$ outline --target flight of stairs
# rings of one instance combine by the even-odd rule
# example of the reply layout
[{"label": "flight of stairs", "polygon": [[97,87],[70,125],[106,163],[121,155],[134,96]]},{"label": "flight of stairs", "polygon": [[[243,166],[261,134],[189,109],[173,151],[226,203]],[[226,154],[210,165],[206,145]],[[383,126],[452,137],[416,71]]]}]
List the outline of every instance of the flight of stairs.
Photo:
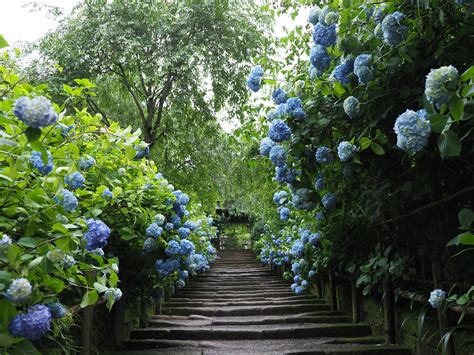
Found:
[{"label": "flight of stairs", "polygon": [[247,250],[219,251],[219,258],[208,272],[194,279],[184,288],[176,292],[172,299],[164,305],[162,315],[153,316],[147,328],[138,329],[132,332],[131,339],[125,342],[125,353],[154,354],[172,353],[189,354],[208,354],[215,353],[238,354],[281,354],[285,353],[298,354],[391,354],[407,355],[412,353],[402,346],[381,344],[383,339],[371,336],[370,326],[365,323],[352,323],[351,318],[338,311],[331,311],[329,306],[325,301],[308,295],[298,296],[291,292],[288,283],[256,262],[254,253]]}]

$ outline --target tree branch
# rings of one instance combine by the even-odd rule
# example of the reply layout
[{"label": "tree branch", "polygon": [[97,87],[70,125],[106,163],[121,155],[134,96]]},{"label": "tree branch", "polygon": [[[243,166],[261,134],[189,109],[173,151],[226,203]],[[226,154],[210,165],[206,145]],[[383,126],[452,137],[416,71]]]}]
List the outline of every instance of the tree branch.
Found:
[{"label": "tree branch", "polygon": [[121,64],[117,64],[118,68],[120,69],[120,73],[118,73],[122,78],[123,83],[131,95],[139,111],[140,116],[142,120],[142,123],[145,127],[146,123],[146,117],[142,107],[139,100],[136,95],[130,83],[123,67]]}]

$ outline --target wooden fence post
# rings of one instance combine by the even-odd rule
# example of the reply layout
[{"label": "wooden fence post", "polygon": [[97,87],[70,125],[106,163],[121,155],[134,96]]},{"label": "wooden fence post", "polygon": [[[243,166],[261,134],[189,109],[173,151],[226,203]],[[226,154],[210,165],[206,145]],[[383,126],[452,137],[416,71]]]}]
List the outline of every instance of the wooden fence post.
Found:
[{"label": "wooden fence post", "polygon": [[155,314],[157,315],[161,315],[162,313],[162,297],[158,298],[160,299],[155,300]]},{"label": "wooden fence post", "polygon": [[336,283],[335,276],[334,272],[330,272],[329,275],[330,290],[331,294],[331,310],[335,311],[336,309],[337,311],[337,287]]},{"label": "wooden fence post", "polygon": [[396,335],[395,312],[395,297],[393,287],[391,283],[390,276],[387,274],[384,281],[384,317],[384,322],[385,342],[388,344],[394,344],[396,341]]},{"label": "wooden fence post", "polygon": [[83,308],[81,312],[82,319],[81,340],[81,355],[91,355],[91,337],[93,325],[93,306],[88,306]]}]

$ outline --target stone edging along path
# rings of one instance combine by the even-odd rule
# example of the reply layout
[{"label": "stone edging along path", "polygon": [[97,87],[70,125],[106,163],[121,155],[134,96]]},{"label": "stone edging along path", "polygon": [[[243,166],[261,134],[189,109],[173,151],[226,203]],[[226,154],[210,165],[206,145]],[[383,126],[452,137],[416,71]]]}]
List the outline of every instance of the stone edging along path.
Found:
[{"label": "stone edging along path", "polygon": [[288,283],[268,270],[257,262],[254,254],[248,250],[219,251],[219,257],[208,272],[193,280],[184,288],[178,291],[170,301],[164,304],[163,315],[153,316],[147,328],[137,329],[131,333],[131,339],[125,342],[125,350],[121,354],[161,354],[165,353],[202,354],[222,353],[233,354],[364,354],[372,355],[395,354],[403,355],[412,353],[406,348],[401,346],[383,344],[383,339],[372,336],[369,325],[365,323],[352,323],[351,318],[338,311],[331,311],[329,305],[323,300],[307,295],[296,296],[290,289]]}]

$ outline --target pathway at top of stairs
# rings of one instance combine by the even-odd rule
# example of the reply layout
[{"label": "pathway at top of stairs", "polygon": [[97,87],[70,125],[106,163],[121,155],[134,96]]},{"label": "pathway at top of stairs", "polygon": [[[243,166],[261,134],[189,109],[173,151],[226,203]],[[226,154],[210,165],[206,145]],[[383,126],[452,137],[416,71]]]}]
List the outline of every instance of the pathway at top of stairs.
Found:
[{"label": "pathway at top of stairs", "polygon": [[131,338],[125,342],[125,350],[121,354],[212,354],[216,353],[229,354],[300,354],[407,355],[411,353],[405,347],[384,345],[382,339],[372,336],[369,325],[365,323],[352,323],[351,318],[338,311],[330,311],[330,305],[323,300],[307,295],[297,296],[291,291],[288,283],[258,263],[253,252],[249,250],[219,251],[219,257],[213,264],[209,271],[193,279],[185,288],[178,290],[171,300],[163,305],[163,314],[153,316],[147,328],[137,329],[131,333]]}]

